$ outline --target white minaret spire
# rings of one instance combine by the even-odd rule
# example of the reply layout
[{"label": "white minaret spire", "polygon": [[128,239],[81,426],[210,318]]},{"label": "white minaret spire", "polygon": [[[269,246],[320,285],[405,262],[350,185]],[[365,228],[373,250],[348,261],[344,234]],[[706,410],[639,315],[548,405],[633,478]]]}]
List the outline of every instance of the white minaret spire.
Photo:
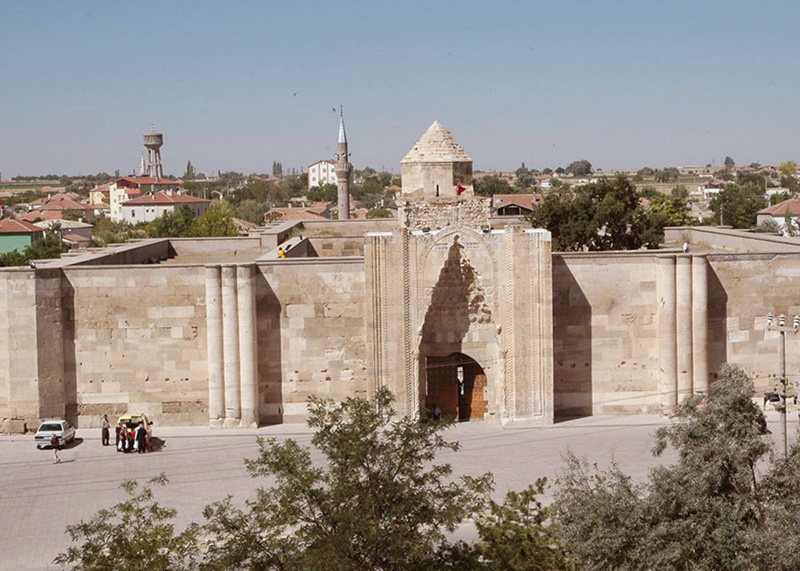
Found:
[{"label": "white minaret spire", "polygon": [[349,155],[343,118],[343,110],[340,105],[340,120],[337,150],[337,161],[335,166],[335,170],[337,178],[338,196],[338,212],[340,220],[350,219],[349,188],[350,177],[352,172],[352,164],[349,163]]},{"label": "white minaret spire", "polygon": [[343,110],[340,105],[340,123],[339,128],[338,143],[342,143],[346,144],[347,142],[345,128],[343,120]]}]

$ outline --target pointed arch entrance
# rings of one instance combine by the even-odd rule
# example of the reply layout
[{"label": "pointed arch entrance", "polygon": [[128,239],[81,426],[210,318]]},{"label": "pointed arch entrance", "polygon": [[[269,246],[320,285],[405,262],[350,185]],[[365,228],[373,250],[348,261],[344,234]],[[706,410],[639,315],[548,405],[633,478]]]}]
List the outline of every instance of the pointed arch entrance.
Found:
[{"label": "pointed arch entrance", "polygon": [[442,411],[443,415],[453,417],[459,422],[474,420],[483,420],[488,408],[485,391],[487,384],[486,375],[482,367],[473,359],[467,355],[459,352],[455,352],[445,356],[428,356],[425,361],[427,385],[425,405],[428,410],[433,410],[437,405]]}]

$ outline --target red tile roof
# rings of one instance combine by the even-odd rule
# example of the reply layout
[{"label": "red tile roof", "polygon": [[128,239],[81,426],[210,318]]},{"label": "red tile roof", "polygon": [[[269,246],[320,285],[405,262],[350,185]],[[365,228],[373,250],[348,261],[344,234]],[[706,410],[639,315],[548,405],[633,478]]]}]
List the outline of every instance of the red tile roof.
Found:
[{"label": "red tile roof", "polygon": [[20,234],[41,233],[43,230],[26,221],[13,219],[5,219],[0,222],[0,234]]},{"label": "red tile roof", "polygon": [[210,203],[211,200],[196,197],[189,195],[160,191],[155,193],[149,193],[122,203],[123,206],[150,205],[169,205],[195,203]]},{"label": "red tile roof", "polygon": [[536,208],[539,204],[543,202],[543,195],[536,193],[532,194],[516,194],[494,195],[493,197],[492,204],[493,208],[498,209],[511,205],[515,205],[530,210]]},{"label": "red tile roof", "polygon": [[86,243],[90,242],[91,240],[84,236],[76,234],[67,234],[63,235],[63,239],[68,240],[73,242]]},{"label": "red tile roof", "polygon": [[793,217],[800,216],[800,199],[790,199],[782,202],[771,207],[763,209],[758,212],[759,215],[770,215],[774,217],[784,217],[788,214]]},{"label": "red tile roof", "polygon": [[54,196],[51,200],[42,206],[39,210],[42,211],[52,211],[75,210],[93,210],[95,206],[88,204],[80,203],[66,196]]},{"label": "red tile roof", "polygon": [[132,176],[130,177],[121,177],[115,181],[117,186],[136,185],[176,186],[182,185],[183,180],[174,180],[152,177],[138,177]]}]

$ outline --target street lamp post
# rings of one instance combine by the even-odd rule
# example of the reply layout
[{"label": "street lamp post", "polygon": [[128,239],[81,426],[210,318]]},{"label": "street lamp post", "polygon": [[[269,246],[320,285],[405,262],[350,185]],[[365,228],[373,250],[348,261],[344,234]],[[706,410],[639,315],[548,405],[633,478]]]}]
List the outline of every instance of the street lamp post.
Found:
[{"label": "street lamp post", "polygon": [[779,351],[780,381],[781,385],[780,394],[780,402],[779,411],[781,415],[780,430],[780,439],[783,446],[784,458],[788,457],[787,398],[786,358],[785,351],[785,346],[786,332],[791,331],[797,333],[800,326],[800,314],[793,317],[793,327],[786,327],[786,315],[781,313],[778,317],[778,323],[776,327],[773,324],[775,318],[774,314],[770,312],[767,317],[767,329],[773,331],[778,331],[780,335]]}]

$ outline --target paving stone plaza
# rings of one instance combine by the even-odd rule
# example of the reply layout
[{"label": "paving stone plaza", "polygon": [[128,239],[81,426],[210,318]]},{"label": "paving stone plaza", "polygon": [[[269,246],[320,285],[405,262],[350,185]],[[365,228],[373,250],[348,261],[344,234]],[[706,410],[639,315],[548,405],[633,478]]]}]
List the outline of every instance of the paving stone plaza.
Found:
[{"label": "paving stone plaza", "polygon": [[[204,506],[231,493],[239,502],[250,497],[261,482],[248,476],[242,461],[257,454],[256,435],[293,438],[307,445],[313,433],[303,425],[286,424],[249,430],[222,431],[201,427],[156,427],[155,435],[164,442],[159,451],[142,455],[115,453],[113,446],[101,447],[99,429],[79,429],[76,442],[61,453],[62,463],[54,466],[50,450],[36,450],[31,436],[0,436],[0,504],[3,516],[0,520],[0,570],[53,570],[52,559],[71,544],[65,532],[65,525],[89,518],[101,508],[109,507],[125,498],[119,484],[124,478],[146,479],[163,471],[171,482],[156,492],[159,503],[178,509],[177,525],[181,527],[192,521],[201,522]],[[653,432],[669,420],[659,416],[590,417],[543,427],[502,428],[492,423],[461,423],[448,434],[463,446],[459,452],[441,454],[440,461],[452,463],[455,476],[493,472],[495,479],[495,497],[500,498],[508,489],[521,489],[541,475],[552,479],[560,471],[562,453],[569,450],[603,467],[613,457],[625,472],[640,480],[646,477],[648,469],[660,462],[673,460],[673,454],[656,459],[650,454]],[[778,434],[778,415],[771,411],[767,413],[773,434]],[[790,435],[796,434],[796,417],[792,415]],[[460,532],[469,538],[469,528]]]}]

